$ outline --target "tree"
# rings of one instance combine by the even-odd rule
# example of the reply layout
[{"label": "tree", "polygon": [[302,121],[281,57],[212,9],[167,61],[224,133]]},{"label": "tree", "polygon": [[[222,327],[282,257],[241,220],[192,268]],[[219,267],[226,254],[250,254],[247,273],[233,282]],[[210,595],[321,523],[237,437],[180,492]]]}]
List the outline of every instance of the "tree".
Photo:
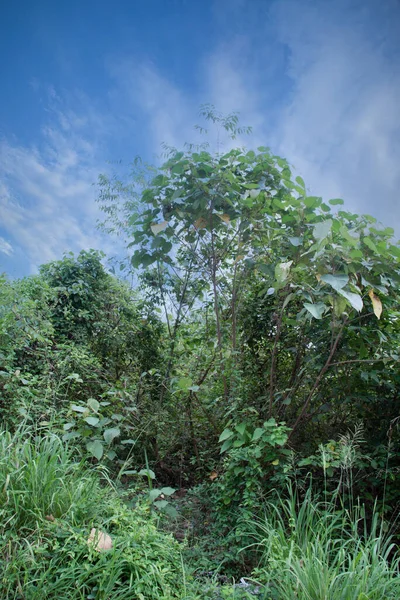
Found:
[{"label": "tree", "polygon": [[[183,151],[170,150],[167,161],[157,170],[148,170],[149,179],[141,168],[137,184],[125,184],[103,177],[100,181],[100,201],[115,218],[119,198],[123,197],[120,223],[132,250],[131,269],[144,269],[143,280],[157,288],[171,336],[171,357],[173,362],[176,334],[185,316],[190,318],[194,311],[213,309],[213,325],[206,334],[214,338],[225,406],[228,411],[238,392],[238,369],[243,371],[249,353],[264,382],[256,388],[263,401],[256,406],[260,416],[287,417],[294,434],[304,422],[327,410],[330,386],[350,371],[375,366],[391,382],[397,371],[399,248],[392,240],[393,229],[381,227],[373,217],[356,215],[343,209],[341,198],[324,202],[321,197],[309,196],[303,178],[294,178],[288,163],[263,147],[248,151],[238,148],[214,154],[204,149],[190,147]],[[206,115],[235,136],[237,121],[212,114]],[[171,313],[175,324],[170,326]],[[193,383],[200,374],[191,377]]]}]

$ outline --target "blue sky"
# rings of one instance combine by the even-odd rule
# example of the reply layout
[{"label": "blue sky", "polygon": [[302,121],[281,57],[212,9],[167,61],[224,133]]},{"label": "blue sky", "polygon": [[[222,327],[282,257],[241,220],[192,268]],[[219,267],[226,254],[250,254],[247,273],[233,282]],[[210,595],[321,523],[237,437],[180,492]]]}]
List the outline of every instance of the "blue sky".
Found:
[{"label": "blue sky", "polygon": [[36,271],[39,264],[62,257],[63,252],[95,247],[112,255],[116,252],[115,240],[102,236],[95,227],[99,214],[93,185],[99,173],[111,170],[110,161],[130,161],[138,154],[155,163],[162,142],[179,146],[195,139],[199,104],[210,102],[223,112],[240,111],[242,124],[253,125],[253,133],[245,142],[248,146],[266,145],[287,158],[303,176],[311,192],[326,197],[343,197],[351,210],[373,214],[386,224],[400,228],[400,4],[398,0],[154,0],[77,1],[21,0],[17,3],[0,3],[0,270],[19,277]]}]

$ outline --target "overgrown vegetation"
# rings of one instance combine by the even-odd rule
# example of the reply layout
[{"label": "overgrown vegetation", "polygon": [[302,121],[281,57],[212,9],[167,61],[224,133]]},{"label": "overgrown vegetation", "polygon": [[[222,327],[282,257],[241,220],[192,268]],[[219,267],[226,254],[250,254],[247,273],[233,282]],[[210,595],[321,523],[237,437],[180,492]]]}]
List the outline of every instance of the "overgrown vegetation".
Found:
[{"label": "overgrown vegetation", "polygon": [[[265,148],[247,151],[241,148],[212,152],[206,146],[167,150],[164,164],[158,169],[137,161],[126,179],[99,177],[99,201],[106,214],[105,228],[126,239],[127,255],[119,270],[133,281],[132,287],[104,268],[104,257],[91,249],[42,266],[38,275],[15,281],[0,279],[0,408],[3,425],[0,457],[2,598],[236,598],[243,597],[368,600],[399,597],[398,512],[400,451],[399,444],[400,247],[393,239],[394,230],[380,226],[373,217],[356,215],[344,209],[342,200],[309,196],[302,177],[293,178],[289,164]],[[243,133],[234,114],[225,118],[206,106],[202,114],[222,133],[232,137]],[[91,529],[111,536],[113,547],[101,553],[88,541]]]}]

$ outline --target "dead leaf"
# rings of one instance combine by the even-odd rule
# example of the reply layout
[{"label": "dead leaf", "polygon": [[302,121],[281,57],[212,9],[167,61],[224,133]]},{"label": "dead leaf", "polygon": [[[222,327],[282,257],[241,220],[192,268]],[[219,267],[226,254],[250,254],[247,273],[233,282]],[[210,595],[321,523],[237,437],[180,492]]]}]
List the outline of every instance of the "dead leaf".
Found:
[{"label": "dead leaf", "polygon": [[94,549],[98,552],[106,551],[112,549],[112,541],[111,537],[107,534],[97,529],[93,528],[92,527],[89,537],[87,541],[89,545],[93,545]]},{"label": "dead leaf", "polygon": [[168,225],[168,221],[164,221],[160,223],[154,223],[150,226],[152,231],[154,235],[156,235],[164,230]]},{"label": "dead leaf", "polygon": [[55,522],[55,517],[51,514],[49,515],[45,515],[45,519],[50,522]]},{"label": "dead leaf", "polygon": [[236,263],[240,261],[245,258],[245,255],[238,255],[235,260],[235,264]]},{"label": "dead leaf", "polygon": [[230,221],[230,217],[229,215],[225,213],[226,214],[219,215],[219,216],[224,222],[228,224]]},{"label": "dead leaf", "polygon": [[209,477],[211,481],[213,481],[218,477],[218,473],[216,471],[212,471]]},{"label": "dead leaf", "polygon": [[369,296],[372,302],[373,308],[374,313],[379,320],[380,318],[383,310],[382,303],[380,299],[374,292],[375,291],[371,289],[369,292]]},{"label": "dead leaf", "polygon": [[207,222],[203,217],[199,217],[194,223],[195,228],[198,229],[203,229],[207,226]]}]

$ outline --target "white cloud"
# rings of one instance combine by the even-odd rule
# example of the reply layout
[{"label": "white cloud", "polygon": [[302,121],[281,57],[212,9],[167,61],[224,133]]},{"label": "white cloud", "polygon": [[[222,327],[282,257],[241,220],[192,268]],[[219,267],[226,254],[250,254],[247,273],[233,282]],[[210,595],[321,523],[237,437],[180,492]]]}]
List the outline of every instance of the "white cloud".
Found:
[{"label": "white cloud", "polygon": [[123,102],[119,105],[128,116],[135,115],[137,119],[141,121],[141,127],[145,129],[147,135],[143,136],[144,151],[159,153],[161,145],[165,144],[175,147],[181,147],[187,140],[192,141],[194,136],[193,124],[193,117],[196,107],[189,95],[160,73],[155,66],[148,64],[137,64],[134,60],[125,60],[109,65],[109,71],[114,80],[115,87],[111,93],[112,99],[123,97]]},{"label": "white cloud", "polygon": [[241,18],[246,25],[235,35],[231,35],[208,56],[205,71],[209,94],[214,104],[225,112],[240,111],[242,123],[253,125],[254,135],[239,141],[252,146],[265,145],[289,160],[305,179],[312,193],[328,198],[343,197],[347,207],[358,212],[369,212],[384,222],[400,222],[400,205],[397,198],[400,185],[400,112],[398,108],[400,93],[400,62],[396,32],[396,2],[385,0],[378,5],[372,2],[353,3],[343,0],[328,4],[323,1],[276,0],[268,9],[260,3],[251,6],[240,1],[228,2],[221,0],[217,4],[221,21],[233,17],[235,24]]},{"label": "white cloud", "polygon": [[95,140],[88,138],[77,115],[61,113],[56,115],[53,108],[51,124],[42,131],[41,145],[27,147],[17,143],[4,140],[0,140],[0,177],[2,184],[0,199],[1,227],[25,255],[30,263],[23,268],[24,272],[35,270],[39,264],[62,257],[63,252],[93,247],[104,247],[107,243],[96,230],[96,220],[99,215],[99,210],[95,202],[95,189],[93,185],[102,169],[103,163],[96,154],[97,150]]},{"label": "white cloud", "polygon": [[[193,129],[201,102],[211,102],[224,114],[239,110],[242,124],[253,126],[254,134],[232,142],[222,138],[218,143],[224,148],[240,144],[255,146],[266,145],[287,158],[304,177],[312,192],[327,197],[344,197],[347,206],[359,212],[369,212],[390,224],[400,222],[400,209],[398,204],[400,145],[400,74],[395,25],[390,22],[394,1],[351,3],[346,0],[329,3],[318,1],[279,0],[268,5],[218,0],[221,35],[217,44],[194,64],[199,84],[196,89],[184,89],[150,63],[138,63],[133,56],[107,64],[112,81],[104,94],[102,108],[81,92],[64,96],[51,89],[48,110],[48,123],[36,145],[26,146],[13,139],[0,140],[0,223],[7,244],[24,252],[32,266],[60,257],[64,251],[100,246],[107,252],[113,252],[113,240],[100,236],[94,227],[99,214],[93,184],[104,169],[106,158],[132,158],[138,153],[147,157],[160,153],[161,142],[181,148],[185,142],[197,143],[205,140]],[[237,34],[231,33],[228,22],[234,18]],[[242,14],[244,27],[238,27]],[[216,138],[209,138],[215,149]],[[228,24],[224,31],[224,18]]]},{"label": "white cloud", "polygon": [[10,256],[13,254],[14,250],[11,244],[4,239],[4,238],[0,236],[0,252],[2,252],[8,256]]},{"label": "white cloud", "polygon": [[387,19],[385,14],[377,15],[376,23],[373,22],[373,15],[364,9],[359,11],[349,10],[348,3],[340,2],[339,12],[325,11],[321,3],[299,3],[293,0],[283,0],[276,4],[275,21],[283,44],[286,43],[290,51],[290,76],[293,82],[292,102],[283,111],[274,136],[275,146],[295,164],[315,192],[331,197],[344,197],[346,204],[359,212],[370,212],[382,220],[391,222],[400,216],[400,208],[398,204],[398,190],[400,186],[399,160],[400,160],[400,111],[398,109],[398,99],[400,95],[400,70],[398,56],[391,56],[388,48],[393,40],[390,36],[390,29],[379,22],[378,16]]}]

